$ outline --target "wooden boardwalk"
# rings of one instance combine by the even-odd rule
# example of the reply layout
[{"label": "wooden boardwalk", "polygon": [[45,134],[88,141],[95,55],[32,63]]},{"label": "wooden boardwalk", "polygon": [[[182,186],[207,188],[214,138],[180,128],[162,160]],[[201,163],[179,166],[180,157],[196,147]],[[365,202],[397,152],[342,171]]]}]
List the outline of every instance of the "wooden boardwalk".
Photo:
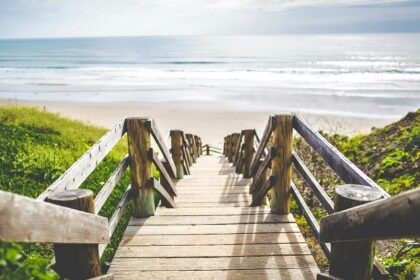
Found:
[{"label": "wooden boardwalk", "polygon": [[175,200],[177,208],[159,208],[155,216],[144,218],[132,218],[110,267],[110,272],[114,274],[115,279],[148,279],[152,278],[163,279],[315,279],[318,268],[292,215],[272,215],[268,206],[250,207],[251,197],[248,193],[250,181],[235,173],[234,168],[222,156],[201,156],[191,168],[191,175],[185,177],[176,184],[178,195]]}]

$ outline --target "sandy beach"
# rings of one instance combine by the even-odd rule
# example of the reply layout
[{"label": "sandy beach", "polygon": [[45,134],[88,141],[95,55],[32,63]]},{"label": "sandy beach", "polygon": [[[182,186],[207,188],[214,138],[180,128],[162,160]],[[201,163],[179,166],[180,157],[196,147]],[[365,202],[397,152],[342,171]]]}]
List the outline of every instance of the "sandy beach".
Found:
[{"label": "sandy beach", "polygon": [[[263,132],[269,114],[282,113],[291,113],[286,111],[255,111],[233,107],[216,102],[158,102],[154,103],[138,102],[105,102],[101,103],[85,102],[38,101],[16,101],[0,100],[1,105],[13,105],[30,106],[56,113],[62,116],[84,121],[92,124],[104,127],[111,127],[120,119],[132,116],[147,116],[155,118],[163,135],[168,135],[170,129],[179,129],[202,136],[203,142],[221,147],[225,135],[243,129],[256,128],[259,134]],[[351,117],[331,115],[301,114],[314,128],[325,130],[331,133],[340,133],[344,134],[365,133],[370,131],[372,127],[381,127],[394,121],[389,119]]]}]

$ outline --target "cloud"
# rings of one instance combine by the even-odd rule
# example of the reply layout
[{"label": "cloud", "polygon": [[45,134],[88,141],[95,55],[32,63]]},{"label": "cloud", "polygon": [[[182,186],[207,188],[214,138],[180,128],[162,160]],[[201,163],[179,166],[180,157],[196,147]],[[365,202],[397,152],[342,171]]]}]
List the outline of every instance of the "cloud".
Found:
[{"label": "cloud", "polygon": [[414,30],[420,30],[418,15],[420,11],[420,2],[405,0],[117,0],[0,0],[0,37],[63,37],[96,36],[163,35],[183,35],[256,34],[331,32],[377,32]]}]

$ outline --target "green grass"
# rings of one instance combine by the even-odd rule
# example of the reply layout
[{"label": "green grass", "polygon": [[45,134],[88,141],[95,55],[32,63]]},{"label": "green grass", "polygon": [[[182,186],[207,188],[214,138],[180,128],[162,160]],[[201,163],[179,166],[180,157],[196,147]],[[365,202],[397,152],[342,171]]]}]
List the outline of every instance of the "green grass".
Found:
[{"label": "green grass", "polygon": [[[34,198],[40,194],[65,171],[99,139],[106,133],[105,129],[60,117],[55,114],[40,111],[32,108],[18,107],[0,107],[0,189]],[[0,241],[0,279],[45,279],[56,279],[57,275],[46,267],[53,256],[52,244],[8,244]],[[127,140],[123,138],[81,186],[81,188],[91,189],[96,195],[127,152]],[[118,184],[99,214],[108,218],[111,216],[129,183],[128,170]],[[105,268],[112,258],[118,245],[132,210],[127,209],[122,218],[110,243],[101,260]]]}]

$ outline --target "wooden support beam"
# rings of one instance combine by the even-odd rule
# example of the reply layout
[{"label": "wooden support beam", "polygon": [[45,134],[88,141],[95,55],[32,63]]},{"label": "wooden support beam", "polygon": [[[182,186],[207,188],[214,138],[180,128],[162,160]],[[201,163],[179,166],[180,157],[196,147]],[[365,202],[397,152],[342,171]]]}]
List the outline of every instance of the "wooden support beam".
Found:
[{"label": "wooden support beam", "polygon": [[194,145],[196,156],[197,159],[200,155],[199,150],[199,139],[197,135],[194,135],[194,139],[195,147]]},{"label": "wooden support beam", "polygon": [[152,186],[161,196],[165,203],[166,207],[173,208],[177,207],[176,206],[174,201],[170,194],[166,191],[166,190],[157,180],[152,177],[151,179],[150,177],[150,182]]},{"label": "wooden support beam", "polygon": [[[371,240],[367,240],[365,241],[341,242],[335,242],[331,243],[331,253],[329,274],[335,277],[340,277],[346,279],[359,279],[364,280],[371,279],[375,253],[375,241]],[[370,202],[380,199],[382,197],[382,193],[369,186],[355,185],[344,185],[336,188],[335,202],[334,209],[337,212],[341,211]]]},{"label": "wooden support beam", "polygon": [[183,138],[183,132],[180,130],[171,130],[170,132],[171,142],[171,146],[172,158],[174,162],[176,169],[176,178],[178,179],[182,179],[184,175],[184,170],[183,161],[184,159],[182,154]]},{"label": "wooden support beam", "polygon": [[264,184],[259,190],[255,192],[255,196],[253,195],[251,206],[259,206],[263,204],[263,201],[265,197],[268,192],[275,184],[275,178],[272,176],[270,176],[266,182]]},{"label": "wooden support beam", "polygon": [[173,161],[169,151],[165,143],[165,141],[160,132],[154,120],[155,119],[149,119],[146,123],[147,127],[149,130],[165,159],[168,163],[170,168],[168,170],[172,177],[175,177],[175,165]]},{"label": "wooden support beam", "polygon": [[[84,279],[99,276],[101,275],[101,267],[98,248],[98,244],[59,244],[55,243],[54,248],[55,258],[56,262],[53,269],[63,278],[78,279]],[[51,194],[50,194],[45,201],[58,205],[74,209],[93,214],[95,213],[94,206],[93,191],[82,189],[77,189]]]},{"label": "wooden support beam", "polygon": [[196,156],[194,150],[195,149],[194,146],[195,146],[194,142],[194,138],[192,134],[185,134],[186,137],[189,143],[189,153],[193,163],[196,163]]},{"label": "wooden support beam", "polygon": [[271,161],[272,161],[276,154],[276,149],[273,147],[271,147],[270,151],[264,159],[259,166],[258,170],[255,175],[249,191],[251,193],[255,193],[253,192],[261,187],[261,182],[265,182],[266,176],[268,170],[271,165]]},{"label": "wooden support beam", "polygon": [[164,180],[165,183],[163,185],[170,195],[173,197],[177,195],[175,186],[170,175],[167,172],[166,168],[162,162],[159,159],[156,153],[153,149],[154,148],[150,148],[149,151],[149,157],[155,165],[158,170],[160,173],[160,180]]},{"label": "wooden support beam", "polygon": [[300,158],[297,153],[293,151],[292,154],[292,161],[294,165],[297,170],[302,176],[305,181],[311,189],[318,199],[320,203],[326,211],[330,214],[334,212],[334,204],[331,199],[304,163]]},{"label": "wooden support beam", "polygon": [[244,139],[243,170],[243,177],[246,178],[251,178],[250,166],[254,155],[254,131],[253,129],[249,129],[247,130],[242,130],[241,135],[243,135]]},{"label": "wooden support beam", "polygon": [[232,155],[231,154],[231,148],[232,144],[231,143],[232,135],[228,135],[227,137],[226,148],[226,156],[229,162],[232,162],[228,159],[230,159]]},{"label": "wooden support beam", "polygon": [[272,190],[271,201],[270,205],[273,212],[277,214],[290,214],[290,209],[289,205],[290,199],[291,171],[292,144],[293,142],[293,115],[274,115],[275,124],[273,132],[273,145],[276,149],[276,154],[272,161],[272,175],[275,179],[275,183]]},{"label": "wooden support beam", "polygon": [[101,190],[97,195],[94,200],[95,206],[95,214],[98,214],[102,208],[108,198],[114,189],[117,184],[119,180],[123,175],[129,164],[129,157],[130,156],[126,155],[121,162],[117,167],[111,176],[104,185]]},{"label": "wooden support beam", "polygon": [[267,122],[262,138],[251,164],[251,174],[254,175],[257,170],[257,164],[258,164],[271,137],[273,128],[274,128],[274,116],[270,116]]},{"label": "wooden support beam", "polygon": [[148,154],[151,147],[151,136],[148,127],[149,118],[129,118],[127,120],[128,146],[130,158],[131,183],[133,203],[133,215],[136,217],[146,217],[154,215],[155,211],[155,203],[153,190],[148,182],[150,177],[152,176],[152,162],[150,159]]},{"label": "wooden support beam", "polygon": [[231,153],[230,155],[229,162],[234,163],[235,163],[236,157],[237,157],[236,152],[236,148],[239,142],[240,134],[241,133],[233,133],[231,137],[231,145],[230,149]]}]

